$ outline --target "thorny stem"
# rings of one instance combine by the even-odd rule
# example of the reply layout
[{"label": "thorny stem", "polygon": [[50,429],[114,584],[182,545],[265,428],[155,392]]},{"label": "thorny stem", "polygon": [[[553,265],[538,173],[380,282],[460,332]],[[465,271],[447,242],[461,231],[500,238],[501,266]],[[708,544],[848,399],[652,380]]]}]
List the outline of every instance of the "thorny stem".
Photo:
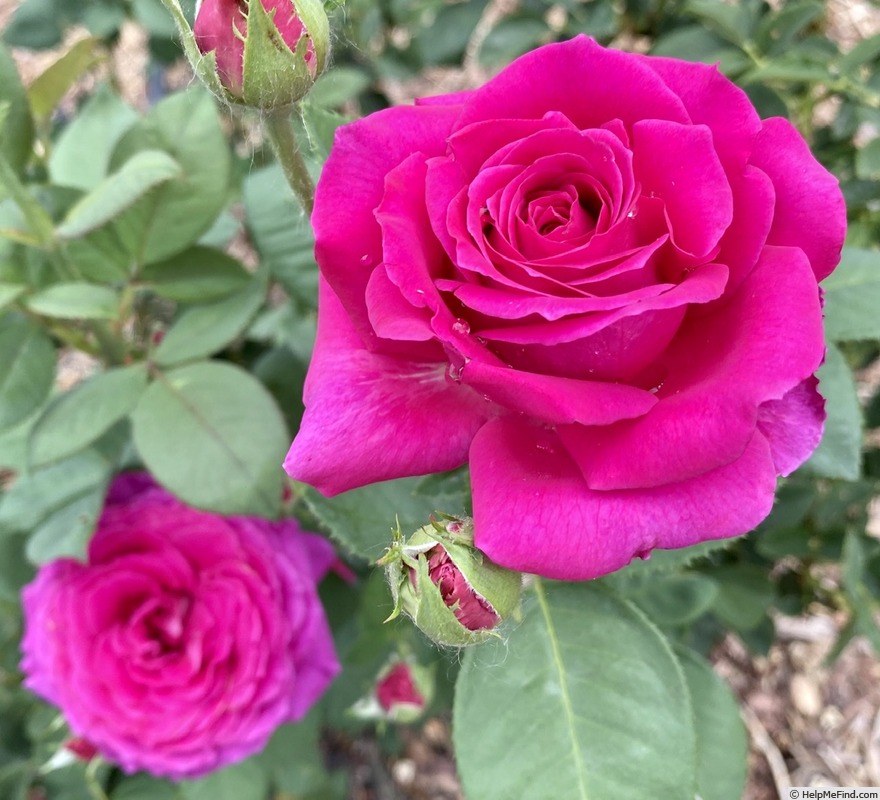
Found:
[{"label": "thorny stem", "polygon": [[314,184],[308,171],[293,130],[288,109],[268,112],[264,120],[264,126],[273,150],[281,165],[288,183],[308,216],[312,213],[314,202]]}]

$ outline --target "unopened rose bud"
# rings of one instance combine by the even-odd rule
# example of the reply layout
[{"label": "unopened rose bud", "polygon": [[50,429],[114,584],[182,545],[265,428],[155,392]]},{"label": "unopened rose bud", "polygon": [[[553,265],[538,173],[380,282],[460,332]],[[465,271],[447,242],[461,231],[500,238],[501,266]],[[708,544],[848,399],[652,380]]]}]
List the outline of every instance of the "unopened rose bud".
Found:
[{"label": "unopened rose bud", "polygon": [[62,746],[79,759],[83,761],[91,761],[98,753],[97,747],[88,740],[81,737],[75,737],[66,741]]},{"label": "unopened rose bud", "polygon": [[52,756],[40,769],[43,774],[59,769],[65,768],[78,761],[89,762],[98,756],[98,749],[88,740],[81,737],[74,737],[64,741]]},{"label": "unopened rose bud", "polygon": [[402,660],[395,656],[380,672],[373,689],[369,696],[361,700],[352,708],[352,712],[361,719],[385,720],[402,723],[411,723],[418,719],[430,703],[434,689],[434,678],[432,670],[418,664],[412,659]]},{"label": "unopened rose bud", "polygon": [[390,668],[377,684],[376,689],[377,701],[384,712],[391,713],[396,709],[405,706],[412,707],[420,713],[426,703],[425,698],[415,685],[411,668],[406,662],[398,662]]},{"label": "unopened rose bud", "polygon": [[497,566],[473,545],[473,522],[468,518],[450,518],[421,528],[405,541],[397,541],[382,560],[395,602],[395,615],[402,611],[412,618],[416,625],[436,643],[451,646],[463,646],[478,643],[498,634],[496,629],[518,606],[522,575]]},{"label": "unopened rose bud", "polygon": [[197,7],[193,32],[196,46],[204,59],[194,66],[212,90],[231,101],[266,110],[277,109],[292,105],[304,96],[324,69],[329,48],[329,23],[321,0],[201,0]]}]

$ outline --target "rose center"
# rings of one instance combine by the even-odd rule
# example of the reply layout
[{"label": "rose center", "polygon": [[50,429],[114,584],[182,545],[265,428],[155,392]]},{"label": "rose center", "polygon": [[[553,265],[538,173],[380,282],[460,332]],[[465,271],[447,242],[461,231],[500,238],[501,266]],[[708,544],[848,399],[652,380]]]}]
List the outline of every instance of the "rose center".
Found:
[{"label": "rose center", "polygon": [[575,186],[568,186],[561,189],[536,193],[526,201],[523,217],[532,228],[543,237],[561,241],[590,234],[595,230],[602,203],[594,194],[579,192]]},{"label": "rose center", "polygon": [[191,605],[190,597],[173,595],[164,597],[154,603],[144,616],[142,620],[144,637],[156,645],[159,653],[180,652],[183,648],[187,622]]}]

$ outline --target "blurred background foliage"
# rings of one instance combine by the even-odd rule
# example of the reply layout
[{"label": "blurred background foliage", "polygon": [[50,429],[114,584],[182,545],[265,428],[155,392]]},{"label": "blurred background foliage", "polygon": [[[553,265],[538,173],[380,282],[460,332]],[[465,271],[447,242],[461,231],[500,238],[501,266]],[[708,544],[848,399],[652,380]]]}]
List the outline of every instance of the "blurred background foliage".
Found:
[{"label": "blurred background foliage", "polygon": [[[388,601],[381,581],[366,568],[384,549],[394,509],[404,529],[420,527],[432,510],[467,511],[467,481],[461,473],[380,484],[329,501],[300,486],[286,498],[277,466],[302,413],[301,390],[314,336],[317,275],[310,232],[260,137],[257,118],[237,109],[221,115],[183,67],[173,25],[160,0],[25,0],[8,7],[2,41],[17,52],[53,49],[21,84],[8,50],[0,49],[0,759],[0,796],[78,800],[106,792],[113,800],[286,797],[341,797],[349,777],[320,769],[316,729],[325,724],[324,753],[339,756],[368,726],[345,715],[392,653],[406,651],[437,662],[435,711],[448,711],[459,666],[456,655],[438,654],[408,625],[382,626]],[[773,514],[752,536],[677,552],[661,552],[602,581],[641,608],[672,642],[708,657],[731,630],[757,655],[774,643],[774,617],[826,611],[843,623],[831,660],[858,634],[880,651],[877,616],[880,593],[880,124],[880,23],[865,36],[840,16],[849,4],[878,19],[872,4],[696,0],[338,0],[329,4],[335,40],[333,64],[304,104],[300,134],[317,176],[339,123],[419,95],[471,88],[527,50],[582,33],[622,49],[713,63],[745,90],[763,116],[787,116],[800,128],[819,160],[840,178],[851,224],[841,267],[824,283],[829,350],[820,374],[829,414],[825,440],[810,462],[782,485]],[[142,462],[188,502],[225,513],[296,514],[337,538],[362,581],[354,587],[334,579],[324,588],[347,675],[307,725],[283,729],[265,754],[216,778],[176,787],[142,776],[124,778],[105,765],[41,771],[66,734],[53,711],[21,690],[16,664],[20,622],[18,591],[40,564],[63,555],[82,556],[112,474]],[[132,89],[118,50],[135,23],[146,55]],[[400,751],[401,736],[387,728],[369,759]]]}]

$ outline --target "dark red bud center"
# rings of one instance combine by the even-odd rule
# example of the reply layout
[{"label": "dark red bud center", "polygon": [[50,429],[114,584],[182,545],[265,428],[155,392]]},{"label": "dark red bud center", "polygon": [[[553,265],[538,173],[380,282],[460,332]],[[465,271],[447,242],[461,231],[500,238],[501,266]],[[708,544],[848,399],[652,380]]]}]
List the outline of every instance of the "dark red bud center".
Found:
[{"label": "dark red bud center", "polygon": [[420,707],[424,706],[425,702],[424,698],[415,686],[409,666],[402,662],[395,665],[379,682],[376,687],[376,696],[382,709],[387,712],[391,710],[393,706],[400,704],[408,704]]},{"label": "dark red bud center", "polygon": [[453,563],[445,549],[440,545],[436,545],[428,554],[428,568],[430,580],[438,587],[445,605],[452,608],[457,619],[468,630],[480,630],[494,628],[500,621],[500,617],[488,602],[473,590],[457,566]]},{"label": "dark red bud center", "polygon": [[79,759],[83,761],[91,761],[98,753],[97,749],[89,740],[79,737],[74,737],[65,742],[63,747],[74,755]]}]

